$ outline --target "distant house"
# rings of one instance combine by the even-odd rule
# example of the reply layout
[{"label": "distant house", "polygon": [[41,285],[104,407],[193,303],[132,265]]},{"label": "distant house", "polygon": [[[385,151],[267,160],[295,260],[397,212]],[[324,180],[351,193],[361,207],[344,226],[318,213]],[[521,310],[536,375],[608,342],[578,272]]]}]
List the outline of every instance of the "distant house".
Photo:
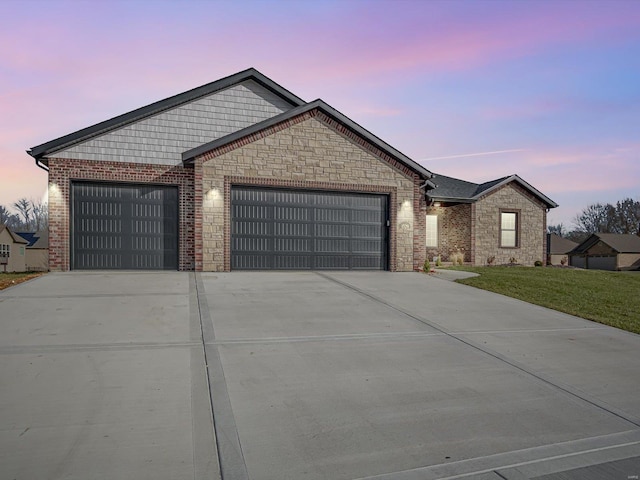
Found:
[{"label": "distant house", "polygon": [[569,255],[570,259],[570,264],[575,267],[590,269],[607,270],[636,270],[640,269],[640,237],[632,234],[619,234],[597,233],[592,235],[572,250]]},{"label": "distant house", "polygon": [[48,231],[44,230],[43,231],[33,232],[15,232],[20,236],[29,242],[26,247],[25,264],[27,271],[48,271],[49,258]]},{"label": "distant house", "polygon": [[428,259],[438,255],[443,261],[452,260],[456,254],[464,256],[464,261],[473,265],[504,264],[513,262],[525,265],[533,265],[537,261],[543,261],[546,255],[545,236],[547,210],[556,207],[556,203],[516,175],[509,176],[478,184],[442,175],[435,175],[433,181],[435,188],[427,192],[426,225],[426,243]]},{"label": "distant house", "polygon": [[554,233],[547,234],[547,264],[552,265],[562,265],[563,258],[568,266],[568,255],[574,248],[578,246],[578,243],[562,237]]},{"label": "distant house", "polygon": [[3,223],[0,227],[0,272],[24,272],[26,269],[26,247],[28,243],[25,239],[15,233],[5,225]]}]

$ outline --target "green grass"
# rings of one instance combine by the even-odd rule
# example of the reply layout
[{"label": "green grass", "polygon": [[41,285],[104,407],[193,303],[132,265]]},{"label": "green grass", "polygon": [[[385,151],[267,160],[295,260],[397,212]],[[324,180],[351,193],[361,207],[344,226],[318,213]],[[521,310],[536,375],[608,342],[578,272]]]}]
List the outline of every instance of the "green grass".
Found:
[{"label": "green grass", "polygon": [[0,291],[14,285],[18,284],[43,275],[43,272],[37,273],[32,272],[8,273],[0,273]]},{"label": "green grass", "polygon": [[640,272],[611,272],[563,268],[519,267],[450,267],[454,269],[479,273],[480,276],[462,280],[457,282],[505,295],[632,332],[640,334]]}]

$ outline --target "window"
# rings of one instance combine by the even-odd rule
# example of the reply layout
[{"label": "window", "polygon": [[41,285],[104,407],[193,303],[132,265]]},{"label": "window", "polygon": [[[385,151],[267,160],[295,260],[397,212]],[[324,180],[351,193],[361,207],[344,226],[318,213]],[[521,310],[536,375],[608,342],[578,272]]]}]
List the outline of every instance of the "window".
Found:
[{"label": "window", "polygon": [[426,215],[426,247],[438,247],[438,219],[437,215]]},{"label": "window", "polygon": [[20,255],[23,256],[24,256],[25,252],[25,248],[26,247],[22,246],[20,248]]},{"label": "window", "polygon": [[519,239],[518,230],[518,212],[509,212],[503,211],[501,214],[500,246],[507,248],[517,248]]},{"label": "window", "polygon": [[10,245],[4,244],[0,244],[0,257],[9,257],[10,255]]}]

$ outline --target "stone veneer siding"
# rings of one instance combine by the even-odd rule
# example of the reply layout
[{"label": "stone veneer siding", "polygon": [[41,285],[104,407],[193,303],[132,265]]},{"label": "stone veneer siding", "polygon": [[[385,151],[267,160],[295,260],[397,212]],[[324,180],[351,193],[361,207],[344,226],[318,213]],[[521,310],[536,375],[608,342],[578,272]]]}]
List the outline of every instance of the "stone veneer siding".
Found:
[{"label": "stone veneer siding", "polygon": [[438,247],[426,247],[427,256],[431,262],[435,256],[440,256],[441,260],[446,262],[450,260],[451,255],[457,252],[463,253],[465,262],[471,262],[471,204],[449,204],[443,203],[440,207],[428,206],[424,215],[438,215]]},{"label": "stone veneer siding", "polygon": [[[524,265],[533,265],[536,260],[544,261],[546,254],[546,205],[515,183],[509,183],[480,199],[472,205],[472,249],[473,253],[472,264],[478,266],[486,265],[489,257],[495,256],[495,265],[508,264],[511,258],[515,258],[517,263]],[[519,211],[519,237],[518,248],[500,248],[500,214],[501,210],[514,211]]]},{"label": "stone veneer siding", "polygon": [[179,270],[194,270],[194,168],[178,166],[66,159],[49,159],[49,266],[51,271],[65,271],[70,269],[70,194],[72,181],[99,181],[125,183],[169,185],[178,186],[179,192]]},{"label": "stone veneer siding", "polygon": [[417,175],[322,113],[313,110],[204,154],[195,160],[196,178],[202,176],[202,210],[197,214],[196,224],[202,223],[202,238],[196,240],[196,260],[200,263],[198,249],[202,248],[201,261],[203,271],[230,271],[230,191],[232,185],[250,185],[338,191],[385,193],[389,195],[390,220],[390,271],[413,271],[424,261],[424,217],[424,208],[419,189],[419,179]]}]

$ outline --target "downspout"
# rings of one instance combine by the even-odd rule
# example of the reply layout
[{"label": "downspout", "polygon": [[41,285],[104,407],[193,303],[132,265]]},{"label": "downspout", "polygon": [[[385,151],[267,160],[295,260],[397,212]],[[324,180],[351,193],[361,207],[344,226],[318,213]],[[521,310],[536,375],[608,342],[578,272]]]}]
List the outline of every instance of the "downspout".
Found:
[{"label": "downspout", "polygon": [[47,166],[40,161],[42,160],[38,157],[34,156],[31,150],[27,150],[26,153],[33,157],[34,157],[37,168],[38,167],[48,172],[49,170]]},{"label": "downspout", "polygon": [[47,172],[49,172],[49,168],[45,165],[40,162],[40,159],[36,159],[36,165],[40,168],[46,171]]}]

